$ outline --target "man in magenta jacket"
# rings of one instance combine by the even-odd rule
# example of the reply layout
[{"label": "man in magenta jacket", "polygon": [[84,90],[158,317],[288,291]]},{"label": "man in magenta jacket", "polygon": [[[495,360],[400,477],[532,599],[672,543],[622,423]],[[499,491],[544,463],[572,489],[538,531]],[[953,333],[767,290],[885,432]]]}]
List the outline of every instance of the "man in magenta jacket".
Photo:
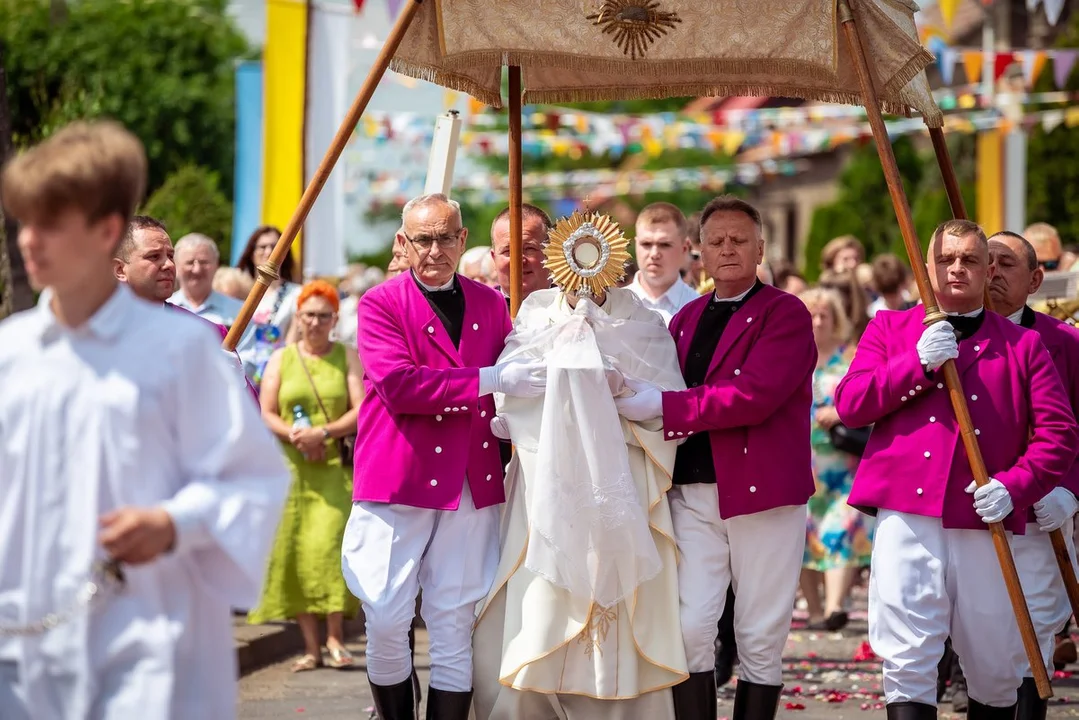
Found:
[{"label": "man in magenta jacket", "polygon": [[782,689],[782,652],[788,634],[803,556],[808,499],[814,492],[809,444],[813,373],[817,357],[809,311],[797,298],[758,281],[755,271],[764,258],[761,214],[752,205],[731,196],[720,196],[706,205],[701,214],[702,262],[715,282],[715,292],[687,304],[673,319],[670,326],[688,390],[673,393],[640,386],[634,396],[617,400],[621,414],[632,421],[661,417],[667,441],[680,442],[669,499],[679,556],[680,613],[690,678],[673,688],[676,717],[680,720],[712,720],[716,717],[715,654],[714,646],[729,584],[735,588],[734,630],[741,664],[733,714],[737,718],[774,718]]},{"label": "man in magenta jacket", "polygon": [[[849,371],[836,390],[836,408],[845,425],[875,425],[849,495],[849,504],[877,514],[870,586],[870,643],[883,662],[885,696],[889,720],[921,720],[936,717],[936,667],[948,635],[966,670],[970,720],[1013,719],[1026,658],[986,523],[1000,522],[1013,533],[1024,533],[1027,508],[1042,500],[1062,479],[1076,457],[1076,421],[1052,360],[1036,333],[1029,333],[983,307],[983,292],[991,275],[987,237],[974,222],[954,219],[936,228],[928,252],[931,283],[947,320],[924,327],[925,306],[898,312],[880,311],[867,328]],[[955,360],[990,481],[976,489],[940,367],[949,359]]]},{"label": "man in magenta jacket", "polygon": [[354,467],[354,503],[343,541],[343,572],[350,590],[361,600],[366,622],[368,675],[380,719],[413,718],[415,700],[408,636],[419,591],[430,642],[431,677],[427,705],[434,718],[466,720],[471,703],[472,677],[471,631],[477,603],[487,595],[497,569],[499,505],[504,502],[503,473],[498,441],[491,433],[495,391],[518,396],[542,395],[546,381],[542,366],[522,363],[495,365],[512,326],[504,300],[499,292],[455,273],[467,236],[457,203],[437,193],[413,199],[403,209],[403,224],[395,240],[406,252],[411,270],[368,291],[359,302],[358,350],[364,369],[365,397],[359,411]]}]

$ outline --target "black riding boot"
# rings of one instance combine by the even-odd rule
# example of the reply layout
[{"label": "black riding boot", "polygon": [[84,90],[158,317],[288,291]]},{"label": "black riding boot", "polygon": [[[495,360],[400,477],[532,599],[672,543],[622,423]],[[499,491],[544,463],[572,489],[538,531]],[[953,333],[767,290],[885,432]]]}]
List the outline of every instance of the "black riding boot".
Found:
[{"label": "black riding boot", "polygon": [[1033,678],[1025,677],[1018,691],[1018,707],[1015,720],[1046,720],[1047,714],[1047,701],[1040,698],[1037,687]]},{"label": "black riding boot", "polygon": [[468,720],[472,699],[472,691],[462,692],[447,691],[429,687],[428,694],[426,716],[427,720]]},{"label": "black riding boot", "polygon": [[968,712],[969,704],[969,700],[967,692],[967,684],[964,672],[963,672],[959,656],[953,653],[952,658],[952,673],[951,677],[952,699],[952,703],[953,711],[957,713],[964,713]]},{"label": "black riding boot", "polygon": [[416,707],[412,677],[403,681],[391,686],[381,686],[369,681],[373,696],[374,706],[379,720],[416,720]]},{"label": "black riding boot", "polygon": [[724,613],[719,620],[715,659],[716,664],[715,675],[716,686],[721,687],[727,684],[732,678],[734,665],[737,660],[737,645],[734,630],[734,616],[735,596],[731,585],[727,591]]},{"label": "black riding boot", "polygon": [[937,710],[934,706],[915,702],[899,702],[886,705],[886,711],[888,720],[936,720],[937,716]]},{"label": "black riding boot", "polygon": [[758,684],[740,680],[736,686],[736,690],[732,720],[771,720],[775,718],[782,689],[782,685],[775,686]]},{"label": "black riding boot", "polygon": [[717,695],[714,675],[713,671],[690,673],[688,679],[672,687],[675,720],[714,720],[717,716]]},{"label": "black riding boot", "polygon": [[971,698],[969,701],[967,715],[969,720],[1015,720],[1018,705],[1014,704],[1008,707],[991,707],[983,704]]}]

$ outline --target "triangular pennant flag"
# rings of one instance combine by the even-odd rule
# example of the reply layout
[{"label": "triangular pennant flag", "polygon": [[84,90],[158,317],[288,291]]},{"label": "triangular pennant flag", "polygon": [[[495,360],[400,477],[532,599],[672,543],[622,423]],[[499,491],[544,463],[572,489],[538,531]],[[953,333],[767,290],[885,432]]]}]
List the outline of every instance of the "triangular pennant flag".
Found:
[{"label": "triangular pennant flag", "polygon": [[997,52],[994,59],[993,78],[995,82],[997,80],[1003,75],[1005,71],[1015,60],[1013,53],[1009,52]]},{"label": "triangular pennant flag", "polygon": [[353,0],[353,4],[357,13],[362,11],[365,0]]},{"label": "triangular pennant flag", "polygon": [[1032,88],[1040,75],[1047,60],[1047,55],[1042,51],[1026,50],[1022,52],[1021,59],[1024,79],[1028,88]]},{"label": "triangular pennant flag", "polygon": [[387,5],[391,19],[396,19],[399,13],[403,0],[387,0]]},{"label": "triangular pennant flag", "polygon": [[984,59],[982,51],[966,51],[962,53],[963,63],[968,83],[975,84],[980,82]]},{"label": "triangular pennant flag", "polygon": [[730,131],[723,134],[723,146],[724,152],[728,155],[734,155],[741,146],[745,138],[745,134],[737,131]]},{"label": "triangular pennant flag", "polygon": [[1043,0],[1043,4],[1048,21],[1050,25],[1055,26],[1059,20],[1064,6],[1064,0]]},{"label": "triangular pennant flag", "polygon": [[953,81],[955,64],[957,59],[957,51],[950,48],[945,48],[941,53],[938,60],[940,69],[941,77],[945,85],[951,85]]},{"label": "triangular pennant flag", "polygon": [[942,19],[946,29],[950,30],[952,25],[958,4],[958,0],[939,0],[939,6]]},{"label": "triangular pennant flag", "polygon": [[1054,80],[1057,90],[1064,90],[1079,53],[1073,50],[1060,50],[1054,52]]},{"label": "triangular pennant flag", "polygon": [[1046,112],[1042,119],[1042,126],[1045,132],[1051,132],[1063,122],[1064,118],[1064,112],[1060,110],[1052,110]]}]

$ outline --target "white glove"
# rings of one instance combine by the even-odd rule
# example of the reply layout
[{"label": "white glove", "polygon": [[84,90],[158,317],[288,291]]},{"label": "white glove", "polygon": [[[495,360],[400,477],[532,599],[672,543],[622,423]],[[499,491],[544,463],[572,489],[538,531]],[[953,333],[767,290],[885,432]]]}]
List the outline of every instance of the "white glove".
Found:
[{"label": "white glove", "polygon": [[953,326],[945,320],[927,327],[923,332],[917,344],[917,351],[921,364],[931,371],[935,371],[947,361],[958,357],[958,344]]},{"label": "white glove", "polygon": [[481,368],[479,372],[479,396],[495,393],[501,393],[517,397],[538,397],[544,393],[546,385],[546,367],[543,362],[532,360],[516,360],[489,367]]},{"label": "white glove", "polygon": [[982,521],[988,524],[1002,521],[1014,508],[1013,501],[1007,488],[998,480],[990,478],[989,483],[979,488],[976,483],[972,481],[965,490],[969,494],[974,494],[974,506]]},{"label": "white glove", "polygon": [[628,396],[615,398],[615,403],[620,415],[633,422],[641,422],[657,418],[662,416],[662,392],[657,386],[629,379],[625,381],[633,394]]},{"label": "white glove", "polygon": [[1044,532],[1049,532],[1060,529],[1079,509],[1079,503],[1074,494],[1064,487],[1056,487],[1047,495],[1033,506],[1039,528]]},{"label": "white glove", "polygon": [[510,435],[508,425],[504,417],[496,415],[491,419],[490,427],[492,434],[497,438],[504,441],[510,441]]}]

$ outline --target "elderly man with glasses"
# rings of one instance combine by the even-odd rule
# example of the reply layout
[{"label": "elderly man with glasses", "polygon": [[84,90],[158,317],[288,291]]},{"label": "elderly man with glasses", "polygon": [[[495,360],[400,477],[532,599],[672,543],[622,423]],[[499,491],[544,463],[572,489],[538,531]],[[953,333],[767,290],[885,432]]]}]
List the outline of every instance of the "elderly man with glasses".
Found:
[{"label": "elderly man with glasses", "polygon": [[354,468],[354,502],[343,540],[343,572],[350,590],[361,600],[366,622],[368,675],[378,716],[384,720],[414,717],[416,701],[408,636],[419,591],[430,643],[431,682],[427,702],[429,715],[444,720],[466,720],[472,696],[472,628],[477,603],[488,594],[498,563],[499,505],[505,501],[499,445],[489,426],[495,410],[493,392],[530,398],[544,393],[545,377],[542,365],[527,362],[497,363],[512,325],[503,298],[497,291],[455,273],[467,239],[458,204],[439,194],[417,197],[404,206],[402,227],[394,240],[405,252],[410,270],[366,292],[359,302],[358,351],[364,370],[365,397],[359,409]]}]

